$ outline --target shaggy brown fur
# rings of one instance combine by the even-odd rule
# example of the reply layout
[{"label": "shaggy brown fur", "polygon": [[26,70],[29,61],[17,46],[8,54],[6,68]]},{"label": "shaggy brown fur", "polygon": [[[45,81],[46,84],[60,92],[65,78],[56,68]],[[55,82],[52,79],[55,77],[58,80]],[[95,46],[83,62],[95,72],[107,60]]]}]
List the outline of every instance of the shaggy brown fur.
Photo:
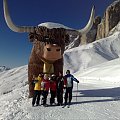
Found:
[{"label": "shaggy brown fur", "polygon": [[[62,28],[57,28],[49,29],[45,27],[36,27],[34,33],[30,33],[29,36],[30,41],[33,42],[33,46],[30,57],[28,67],[28,73],[29,89],[29,97],[32,97],[33,95],[33,90],[32,79],[33,75],[38,75],[38,74],[43,72],[43,66],[44,64],[42,60],[41,59],[42,56],[44,51],[43,50],[44,47],[46,43],[49,44],[56,44],[61,47],[61,52],[62,50],[61,54],[63,55],[65,47],[65,44],[69,42],[69,35],[66,34],[66,30]],[[54,71],[57,76],[59,71],[63,71],[63,58],[62,58],[58,60],[57,60],[53,63],[54,67]]]}]

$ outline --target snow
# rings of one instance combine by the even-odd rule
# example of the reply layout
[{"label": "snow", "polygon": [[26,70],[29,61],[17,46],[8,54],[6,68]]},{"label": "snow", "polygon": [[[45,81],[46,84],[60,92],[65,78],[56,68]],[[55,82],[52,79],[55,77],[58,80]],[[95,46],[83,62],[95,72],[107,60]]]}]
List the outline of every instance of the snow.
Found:
[{"label": "snow", "polygon": [[57,23],[49,22],[44,22],[46,23],[42,23],[37,26],[42,26],[46,27],[50,29],[55,28],[60,28],[71,29],[73,28],[70,28],[61,24]]},{"label": "snow", "polygon": [[[6,71],[0,73],[0,120],[119,120],[120,118],[120,89],[120,46],[119,48],[120,40],[120,32],[115,32],[112,36],[105,38],[90,44],[81,46],[71,49],[67,50],[64,55],[64,70],[69,69],[73,72],[75,77],[79,80],[78,91],[77,90],[77,86],[74,82],[73,95],[72,104],[69,109],[68,107],[63,108],[60,106],[52,106],[46,107],[40,106],[36,107],[32,107],[31,102],[33,100],[28,98],[28,66],[23,66]],[[47,101],[49,105],[50,94]]]},{"label": "snow", "polygon": [[91,83],[93,80],[94,84],[99,81],[100,81],[99,85],[102,85],[104,82],[104,86],[108,87],[108,86],[112,87],[116,87],[114,86],[119,87],[120,85],[120,74],[119,76],[120,70],[120,58],[114,60],[112,60],[99,65],[94,66],[87,69],[81,72],[77,71],[79,72],[75,73],[75,76],[79,77],[80,80],[84,82],[82,83]]},{"label": "snow", "polygon": [[120,54],[120,46],[119,48],[120,40],[120,33],[118,32],[114,33],[113,35],[106,38],[104,38],[98,41],[96,41],[87,45],[83,45],[72,49],[67,50],[64,55],[64,61],[65,67],[64,65],[65,72],[68,69],[70,69],[72,73],[74,73],[78,71],[82,71],[87,68],[103,63],[114,59],[119,58]]}]

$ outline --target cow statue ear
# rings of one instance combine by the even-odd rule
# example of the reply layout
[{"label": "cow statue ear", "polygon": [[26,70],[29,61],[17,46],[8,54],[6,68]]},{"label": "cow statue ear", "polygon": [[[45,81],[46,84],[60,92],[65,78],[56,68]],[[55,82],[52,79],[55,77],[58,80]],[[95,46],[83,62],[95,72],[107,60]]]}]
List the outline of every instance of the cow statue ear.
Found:
[{"label": "cow statue ear", "polygon": [[34,33],[29,33],[29,38],[30,42],[33,42],[39,39],[39,38],[38,34]]},{"label": "cow statue ear", "polygon": [[29,33],[29,38],[30,42],[33,42],[34,40],[34,33]]}]

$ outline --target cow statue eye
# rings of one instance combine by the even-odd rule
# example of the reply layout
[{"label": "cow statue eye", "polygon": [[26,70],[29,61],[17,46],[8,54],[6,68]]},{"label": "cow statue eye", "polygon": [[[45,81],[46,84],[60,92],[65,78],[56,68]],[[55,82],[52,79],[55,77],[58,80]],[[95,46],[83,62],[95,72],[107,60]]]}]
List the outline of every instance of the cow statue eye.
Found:
[{"label": "cow statue eye", "polygon": [[60,51],[60,49],[56,49],[56,51]]},{"label": "cow statue eye", "polygon": [[51,51],[51,49],[49,48],[47,48],[47,51]]}]

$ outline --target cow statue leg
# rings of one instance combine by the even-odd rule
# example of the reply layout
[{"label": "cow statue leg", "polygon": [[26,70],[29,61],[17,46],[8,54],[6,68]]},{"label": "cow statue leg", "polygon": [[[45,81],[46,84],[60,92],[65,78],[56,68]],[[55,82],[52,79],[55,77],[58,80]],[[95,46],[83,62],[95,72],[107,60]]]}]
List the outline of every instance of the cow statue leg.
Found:
[{"label": "cow statue leg", "polygon": [[61,72],[63,73],[63,59],[64,58],[60,59],[56,61],[55,60],[54,67],[54,73],[58,76],[60,71]]}]

